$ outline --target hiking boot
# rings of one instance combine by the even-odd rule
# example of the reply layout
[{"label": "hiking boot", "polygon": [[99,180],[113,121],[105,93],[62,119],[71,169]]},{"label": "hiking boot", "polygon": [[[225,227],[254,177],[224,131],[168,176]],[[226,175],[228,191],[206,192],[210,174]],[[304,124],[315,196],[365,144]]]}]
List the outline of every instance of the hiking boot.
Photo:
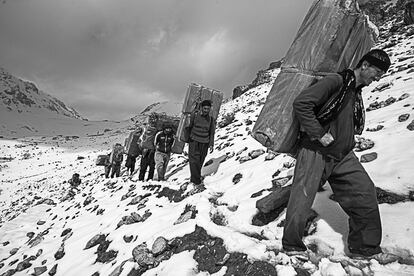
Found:
[{"label": "hiking boot", "polygon": [[356,253],[352,253],[351,251],[350,256],[351,258],[360,259],[364,259],[369,260],[373,259],[377,261],[378,261],[379,264],[384,265],[395,262],[401,260],[401,257],[398,256],[390,253],[383,253],[383,252],[371,255],[368,256]]},{"label": "hiking boot", "polygon": [[277,218],[279,214],[276,212],[271,212],[267,213],[261,212],[259,209],[259,211],[252,219],[252,225],[259,226],[263,226],[268,224],[272,222]]},{"label": "hiking boot", "polygon": [[284,250],[283,253],[290,257],[293,257],[297,259],[298,260],[305,262],[309,260],[309,250]]}]

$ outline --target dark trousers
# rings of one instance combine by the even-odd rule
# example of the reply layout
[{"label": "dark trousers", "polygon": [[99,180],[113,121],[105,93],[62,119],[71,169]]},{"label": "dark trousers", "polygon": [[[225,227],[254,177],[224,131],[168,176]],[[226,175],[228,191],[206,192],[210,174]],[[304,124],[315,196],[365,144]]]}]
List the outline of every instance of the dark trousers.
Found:
[{"label": "dark trousers", "polygon": [[283,246],[286,250],[306,250],[306,247],[302,240],[303,235],[307,218],[317,192],[320,185],[328,181],[334,193],[335,200],[336,200],[349,217],[349,224],[348,247],[351,252],[367,255],[375,254],[381,252],[380,244],[382,233],[381,222],[380,217],[374,184],[357,158],[353,151],[348,154],[340,161],[336,161],[326,157],[317,152],[307,149],[302,148],[299,152],[295,169],[291,193],[288,204],[282,242]]},{"label": "dark trousers", "polygon": [[119,177],[120,175],[120,173],[121,163],[114,163],[105,167],[105,177],[108,178],[111,173],[111,178],[114,178],[114,176]]},{"label": "dark trousers", "polygon": [[209,144],[207,143],[200,143],[194,140],[189,143],[189,158],[190,170],[191,176],[190,181],[195,184],[201,184],[201,169],[203,165],[208,152]]},{"label": "dark trousers", "polygon": [[147,180],[151,180],[153,179],[155,167],[154,153],[153,151],[145,154],[141,157],[140,167],[139,178],[140,181],[144,181],[146,171],[149,166],[149,170]]},{"label": "dark trousers", "polygon": [[131,175],[133,173],[135,169],[136,160],[137,156],[127,155],[127,159],[126,160],[125,165],[129,170]]}]

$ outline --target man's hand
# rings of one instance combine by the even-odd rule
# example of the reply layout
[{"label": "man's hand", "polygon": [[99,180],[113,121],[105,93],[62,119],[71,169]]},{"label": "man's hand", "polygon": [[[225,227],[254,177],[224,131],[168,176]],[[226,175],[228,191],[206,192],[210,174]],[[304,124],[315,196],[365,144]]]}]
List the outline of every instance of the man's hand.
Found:
[{"label": "man's hand", "polygon": [[211,154],[214,150],[214,147],[212,146],[209,147],[209,148]]},{"label": "man's hand", "polygon": [[325,147],[329,146],[334,140],[333,136],[328,132],[324,135],[324,136],[318,139],[319,142]]}]

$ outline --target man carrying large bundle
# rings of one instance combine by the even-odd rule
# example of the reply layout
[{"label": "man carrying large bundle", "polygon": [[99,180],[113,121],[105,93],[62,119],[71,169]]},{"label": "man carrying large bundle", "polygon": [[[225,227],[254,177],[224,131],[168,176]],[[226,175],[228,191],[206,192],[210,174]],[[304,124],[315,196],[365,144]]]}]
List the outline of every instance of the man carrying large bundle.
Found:
[{"label": "man carrying large bundle", "polygon": [[165,175],[166,171],[169,161],[173,144],[175,140],[173,132],[172,126],[167,124],[168,125],[164,125],[164,130],[158,132],[155,137],[154,142],[155,149],[156,149],[154,158],[158,176],[158,181],[165,181]]},{"label": "man carrying large bundle", "polygon": [[123,159],[124,150],[122,145],[120,143],[116,143],[113,147],[112,151],[110,154],[109,160],[109,164],[105,167],[105,177],[107,178],[111,177],[112,179],[114,176],[119,177],[120,175],[120,170]]},{"label": "man carrying large bundle", "polygon": [[126,160],[125,165],[130,172],[131,176],[134,173],[136,160],[139,155],[142,151],[140,147],[140,137],[142,134],[143,130],[140,126],[138,129],[130,133],[130,134],[127,140],[126,147],[126,152],[127,156]]},{"label": "man carrying large bundle", "polygon": [[210,111],[212,103],[208,100],[201,101],[201,112],[196,112],[191,114],[190,123],[188,130],[190,140],[189,143],[189,158],[191,178],[190,179],[191,182],[197,185],[201,184],[201,169],[204,163],[208,151],[210,148],[210,153],[213,152],[214,139],[215,129],[215,124],[213,119],[210,115]]},{"label": "man carrying large bundle", "polygon": [[288,251],[304,251],[308,249],[302,240],[307,218],[319,186],[328,181],[333,190],[335,199],[349,216],[349,226],[348,247],[351,254],[361,256],[371,256],[382,252],[380,246],[382,232],[380,217],[374,184],[352,150],[355,145],[354,134],[361,134],[364,127],[364,109],[361,94],[361,88],[368,85],[373,81],[378,81],[390,66],[390,60],[387,54],[381,50],[372,50],[365,54],[361,59],[354,70],[347,69],[337,74],[329,75],[301,92],[296,98],[293,104],[294,113],[300,124],[301,134],[297,159],[290,198],[288,204],[282,242],[284,249]]}]

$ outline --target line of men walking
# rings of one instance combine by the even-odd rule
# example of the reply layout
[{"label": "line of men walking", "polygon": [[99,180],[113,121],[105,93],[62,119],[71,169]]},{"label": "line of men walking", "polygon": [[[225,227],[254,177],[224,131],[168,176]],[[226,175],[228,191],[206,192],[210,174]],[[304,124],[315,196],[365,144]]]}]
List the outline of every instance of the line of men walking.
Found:
[{"label": "line of men walking", "polygon": [[[191,114],[190,123],[186,130],[189,135],[188,148],[190,171],[191,175],[190,180],[194,185],[199,186],[202,182],[201,170],[203,166],[208,151],[213,152],[215,128],[215,124],[214,120],[210,114],[212,103],[208,100],[201,101],[201,110],[196,111]],[[139,181],[152,180],[156,169],[158,177],[158,181],[164,181],[166,178],[166,171],[171,155],[173,145],[176,138],[172,125],[166,124],[161,131],[156,134],[154,140],[154,149],[141,148],[140,145],[141,140],[136,141],[137,150],[131,151],[127,154],[125,165],[131,176],[135,171],[136,158],[141,155],[139,175]],[[119,177],[124,152],[121,144],[116,143],[113,150],[109,155],[109,161],[105,168],[105,178]],[[143,129],[139,127],[134,134],[139,136],[143,133]]]}]

